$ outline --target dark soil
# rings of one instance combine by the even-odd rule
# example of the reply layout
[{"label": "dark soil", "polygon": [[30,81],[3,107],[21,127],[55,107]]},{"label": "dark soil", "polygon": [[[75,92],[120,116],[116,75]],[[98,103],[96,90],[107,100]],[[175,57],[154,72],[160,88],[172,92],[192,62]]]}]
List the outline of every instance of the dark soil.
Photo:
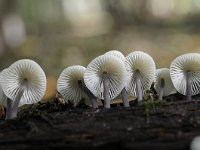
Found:
[{"label": "dark soil", "polygon": [[[131,108],[124,108],[118,105],[113,105],[111,109],[108,110],[103,108],[93,109],[86,106],[82,103],[77,108],[73,108],[71,104],[60,104],[55,102],[41,103],[32,106],[27,109],[20,111],[17,119],[5,121],[0,119],[0,150],[13,149],[27,149],[31,150],[36,149],[65,149],[94,149],[123,149],[146,150],[188,150],[190,146],[190,142],[195,136],[200,135],[200,102],[198,99],[199,96],[194,97],[192,101],[189,102],[184,100],[184,96],[176,94],[168,97],[166,103],[155,103],[153,108],[152,104],[144,103],[141,105],[132,104]],[[181,101],[177,101],[178,98]]]}]

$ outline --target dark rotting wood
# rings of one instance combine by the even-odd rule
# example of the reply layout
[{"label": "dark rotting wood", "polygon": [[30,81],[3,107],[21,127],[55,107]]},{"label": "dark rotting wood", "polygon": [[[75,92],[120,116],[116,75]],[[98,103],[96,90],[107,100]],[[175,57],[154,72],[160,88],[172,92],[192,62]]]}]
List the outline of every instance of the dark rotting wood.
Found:
[{"label": "dark rotting wood", "polygon": [[[13,149],[11,148],[20,149],[52,149],[56,148],[71,149],[80,149],[84,148],[91,149],[136,149],[145,150],[149,149],[174,150],[184,150],[189,149],[190,143],[195,136],[200,135],[200,100],[198,95],[194,97],[191,101],[175,99],[174,98],[179,98],[179,95],[173,95],[173,101],[170,100],[162,104],[158,104],[155,99],[156,111],[150,111],[150,124],[146,123],[145,107],[142,105],[135,105],[130,102],[130,108],[118,107],[111,107],[111,109],[103,109],[103,105],[97,109],[90,108],[83,103],[83,100],[75,109],[69,101],[63,104],[53,100],[46,103],[39,103],[19,111],[18,118],[11,120],[0,120],[0,149]],[[194,106],[196,101],[196,106]]]}]

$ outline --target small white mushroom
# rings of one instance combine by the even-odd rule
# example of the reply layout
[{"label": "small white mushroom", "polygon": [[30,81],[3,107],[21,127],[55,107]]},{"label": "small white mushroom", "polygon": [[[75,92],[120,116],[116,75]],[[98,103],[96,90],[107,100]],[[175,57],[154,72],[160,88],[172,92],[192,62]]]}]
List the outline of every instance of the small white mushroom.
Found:
[{"label": "small white mushroom", "polygon": [[57,84],[57,91],[61,93],[65,100],[66,101],[72,101],[72,102],[74,105],[75,106],[79,103],[82,98],[86,98],[87,99],[89,97],[91,101],[93,108],[98,108],[98,105],[96,101],[96,97],[87,89],[84,83],[83,76],[86,69],[85,67],[78,65],[74,65],[76,66],[71,66],[63,70],[58,79]]},{"label": "small white mushroom", "polygon": [[124,64],[120,59],[116,58],[116,56],[108,55],[102,55],[95,58],[95,59],[90,62],[86,69],[86,71],[84,75],[84,80],[87,87],[95,96],[99,98],[104,100],[104,107],[106,108],[110,108],[110,100],[114,99],[117,95],[118,96],[124,87],[126,82],[127,74]]},{"label": "small white mushroom", "polygon": [[160,68],[162,69],[157,69],[156,72],[156,78],[154,84],[154,88],[159,95],[159,100],[162,100],[162,98],[171,94],[175,93],[175,89],[171,80],[170,74],[170,70],[167,68]]},{"label": "small white mushroom", "polygon": [[[120,51],[116,50],[113,50],[106,52],[105,55],[112,55],[118,58],[119,59],[124,62],[124,66],[125,64],[125,57]],[[124,107],[130,107],[129,100],[128,101],[128,96],[129,96],[125,88],[126,87],[124,87],[121,93],[123,103]],[[130,76],[127,72],[127,83],[128,83],[130,79]]]},{"label": "small white mushroom", "polygon": [[170,68],[170,73],[173,84],[176,90],[180,93],[187,96],[187,100],[191,100],[192,95],[195,95],[200,93],[200,54],[196,53],[189,53],[187,54],[186,54],[179,56],[172,61]]},{"label": "small white mushroom", "polygon": [[0,84],[0,105],[2,105],[6,107],[7,107],[6,100],[7,98],[3,91],[1,83]]},{"label": "small white mushroom", "polygon": [[145,90],[149,90],[154,79],[156,70],[155,65],[153,58],[149,55],[143,52],[139,51],[134,51],[126,56],[125,64],[126,68],[126,69],[131,76],[130,80],[126,87],[125,87],[128,93],[129,93],[133,96],[137,96],[138,103],[139,102],[143,99],[143,92],[144,94]]},{"label": "small white mushroom", "polygon": [[190,150],[200,150],[200,136],[196,136],[192,141],[190,145]]},{"label": "small white mushroom", "polygon": [[6,100],[7,98],[3,91],[2,85],[3,79],[4,81],[4,77],[5,71],[8,69],[4,69],[4,70],[0,72],[0,104],[7,107]]},{"label": "small white mushroom", "polygon": [[11,114],[12,105],[13,103],[11,102],[13,101],[8,98],[6,96],[3,91],[2,84],[2,83],[4,79],[5,73],[7,70],[8,69],[4,69],[4,70],[0,72],[0,104],[7,108],[6,115],[6,119],[10,118]]},{"label": "small white mushroom", "polygon": [[45,93],[46,89],[46,77],[44,72],[40,66],[34,61],[29,59],[23,59],[17,61],[10,66],[7,70],[4,75],[4,78],[2,83],[2,87],[5,94],[9,99],[13,101],[12,111],[11,118],[13,118],[17,116],[17,108],[25,104],[31,104],[36,103],[42,99]]}]

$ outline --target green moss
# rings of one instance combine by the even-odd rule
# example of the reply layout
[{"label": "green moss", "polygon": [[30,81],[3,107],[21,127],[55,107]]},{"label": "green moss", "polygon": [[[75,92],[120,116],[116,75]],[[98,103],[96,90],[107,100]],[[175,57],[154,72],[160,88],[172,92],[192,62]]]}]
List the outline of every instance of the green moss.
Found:
[{"label": "green moss", "polygon": [[144,113],[146,117],[147,123],[151,122],[150,121],[150,115],[154,112],[156,111],[156,107],[158,107],[166,104],[166,101],[164,100],[154,100],[154,95],[153,91],[150,90],[148,91],[144,94],[144,99],[141,103],[141,106],[144,107]]}]

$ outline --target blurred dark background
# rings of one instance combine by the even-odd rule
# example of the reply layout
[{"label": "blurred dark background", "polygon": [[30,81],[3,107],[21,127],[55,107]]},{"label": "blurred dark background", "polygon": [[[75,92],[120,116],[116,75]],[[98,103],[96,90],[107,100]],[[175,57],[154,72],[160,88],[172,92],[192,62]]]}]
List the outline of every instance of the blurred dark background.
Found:
[{"label": "blurred dark background", "polygon": [[71,65],[81,65],[86,66],[95,57],[113,49],[119,50],[125,55],[135,50],[140,50],[148,53],[153,57],[158,68],[165,67],[169,67],[171,61],[177,56],[184,53],[200,51],[200,0],[0,0],[0,70],[6,68],[18,59],[27,58],[33,59],[39,63],[46,73],[48,83],[47,92],[45,99],[49,98],[55,94],[56,81],[62,70]]}]

